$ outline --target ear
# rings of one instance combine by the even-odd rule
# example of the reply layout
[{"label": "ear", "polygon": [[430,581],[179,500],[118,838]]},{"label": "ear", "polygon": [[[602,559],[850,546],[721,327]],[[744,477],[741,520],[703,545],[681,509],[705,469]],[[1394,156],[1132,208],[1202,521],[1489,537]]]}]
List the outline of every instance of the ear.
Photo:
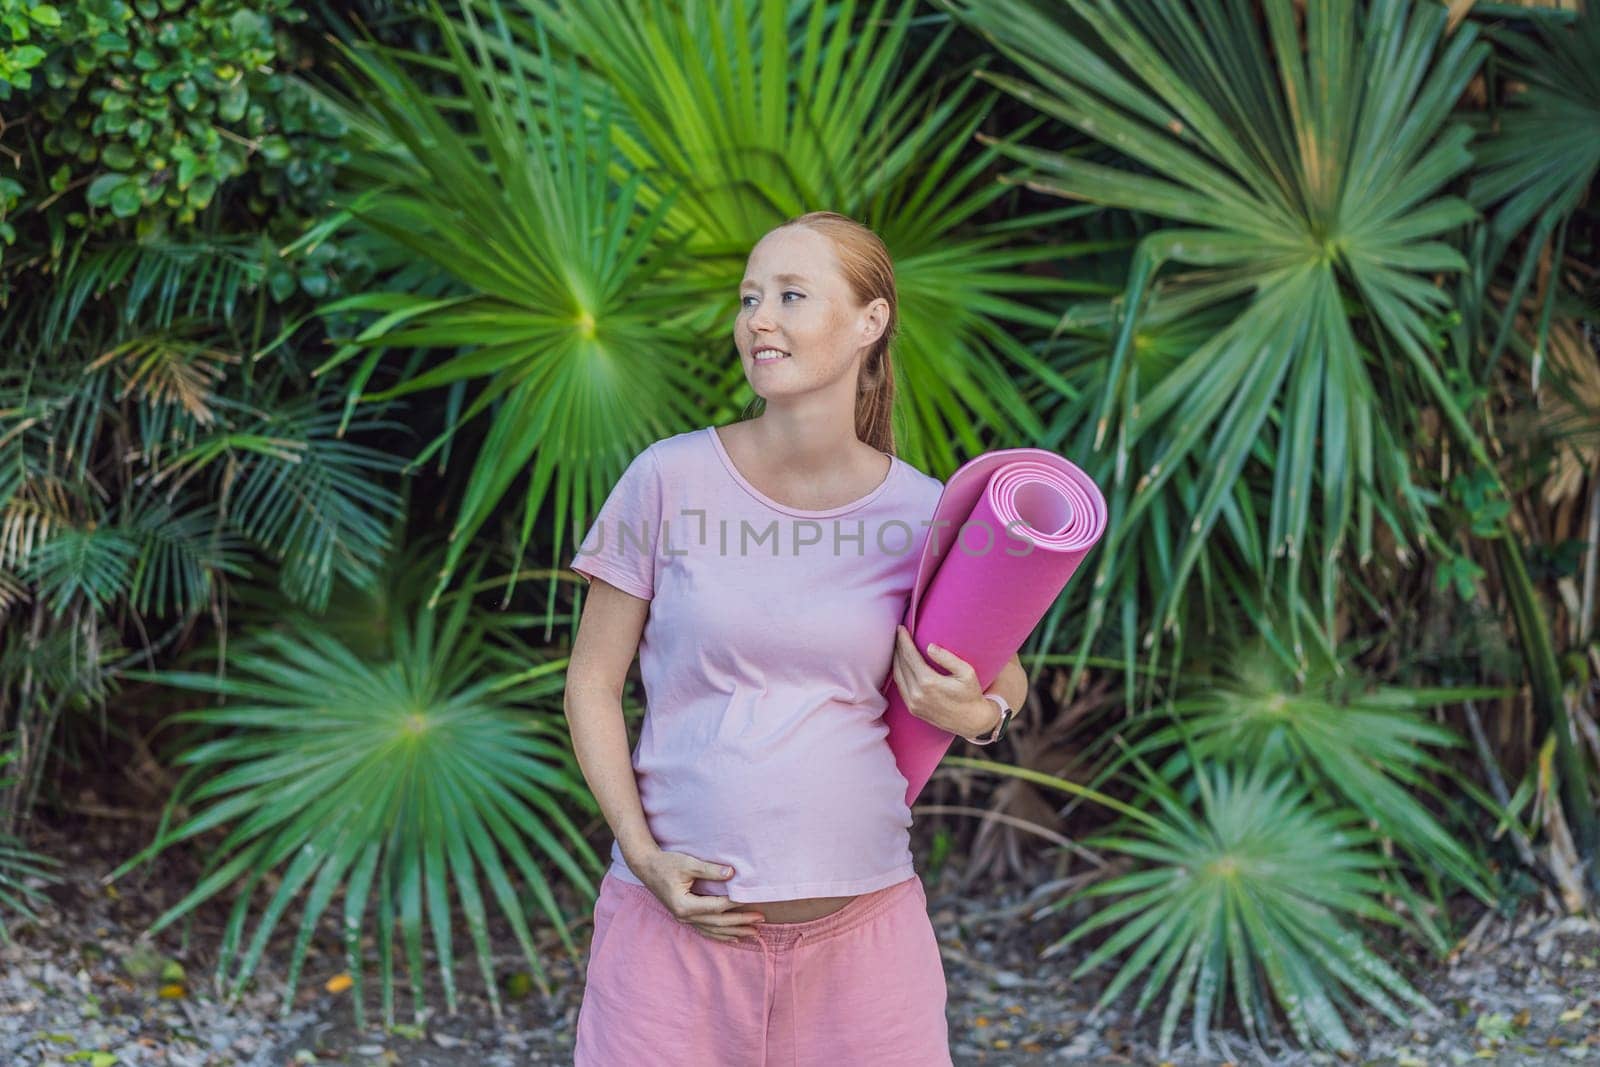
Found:
[{"label": "ear", "polygon": [[860,344],[863,348],[869,347],[877,342],[887,328],[889,317],[889,306],[887,301],[882,297],[876,298],[867,305],[860,320],[862,333]]}]

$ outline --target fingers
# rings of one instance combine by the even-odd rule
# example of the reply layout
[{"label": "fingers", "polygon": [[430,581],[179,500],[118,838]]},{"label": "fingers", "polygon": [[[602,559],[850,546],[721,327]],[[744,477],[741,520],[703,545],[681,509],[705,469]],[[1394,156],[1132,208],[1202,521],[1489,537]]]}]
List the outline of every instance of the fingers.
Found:
[{"label": "fingers", "polygon": [[951,650],[930,642],[927,646],[927,655],[934,663],[943,668],[952,676],[962,677],[968,674],[975,674],[975,670],[971,664]]},{"label": "fingers", "polygon": [[698,916],[695,921],[704,925],[720,927],[731,927],[751,925],[765,921],[761,913],[753,911],[745,912],[727,912]]},{"label": "fingers", "polygon": [[682,918],[699,918],[720,915],[743,905],[725,895],[715,894],[697,894],[686,891],[679,899],[678,915]]},{"label": "fingers", "polygon": [[901,691],[903,695],[907,694],[909,685],[915,680],[916,665],[922,662],[922,658],[916,649],[915,644],[910,634],[903,625],[898,625],[896,629],[895,651],[893,659],[893,669],[896,685]]},{"label": "fingers", "polygon": [[730,941],[757,936],[756,926],[765,919],[759,912],[724,912],[696,917],[688,922],[696,931],[713,940]]},{"label": "fingers", "polygon": [[748,906],[723,895],[686,893],[678,902],[680,906],[675,912],[680,920],[704,935],[716,940],[733,940],[743,937],[755,936],[755,925],[765,921],[764,914],[758,910],[743,910]]},{"label": "fingers", "polygon": [[908,664],[922,660],[921,656],[916,647],[915,642],[911,634],[904,625],[900,624],[896,628],[896,641],[895,648],[897,658],[903,658]]},{"label": "fingers", "polygon": [[696,932],[710,940],[721,942],[731,942],[739,940],[738,937],[727,935],[714,934],[695,926]]}]

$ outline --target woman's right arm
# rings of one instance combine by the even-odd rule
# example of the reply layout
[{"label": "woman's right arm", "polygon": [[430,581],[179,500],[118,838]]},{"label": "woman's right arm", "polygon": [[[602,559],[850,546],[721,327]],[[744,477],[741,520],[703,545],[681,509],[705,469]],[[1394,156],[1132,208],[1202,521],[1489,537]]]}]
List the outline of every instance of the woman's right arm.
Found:
[{"label": "woman's right arm", "polygon": [[659,847],[648,827],[635,779],[621,700],[627,674],[636,653],[651,604],[600,579],[593,579],[570,657],[563,703],[580,769],[613,832],[628,869],[679,919],[706,937],[722,941],[755,935],[751,924],[765,918],[759,911],[745,911],[728,896],[691,893],[694,880],[723,880],[733,875],[716,863]]},{"label": "woman's right arm", "polygon": [[649,601],[628,594],[601,579],[591,584],[569,663],[563,705],[580,768],[608,823],[629,868],[637,873],[659,849],[648,827],[635,779],[621,699],[629,667],[634,659],[649,610]]}]

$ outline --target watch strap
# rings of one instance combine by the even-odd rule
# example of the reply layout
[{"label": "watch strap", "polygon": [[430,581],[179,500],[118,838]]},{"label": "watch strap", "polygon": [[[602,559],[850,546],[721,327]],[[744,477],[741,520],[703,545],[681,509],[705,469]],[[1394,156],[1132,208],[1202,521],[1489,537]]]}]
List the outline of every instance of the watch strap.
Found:
[{"label": "watch strap", "polygon": [[999,740],[1003,736],[1010,719],[1013,714],[1013,710],[1002,695],[986,692],[984,696],[995,703],[1000,710],[1000,718],[995,727],[986,735],[967,739],[975,745],[987,745]]}]

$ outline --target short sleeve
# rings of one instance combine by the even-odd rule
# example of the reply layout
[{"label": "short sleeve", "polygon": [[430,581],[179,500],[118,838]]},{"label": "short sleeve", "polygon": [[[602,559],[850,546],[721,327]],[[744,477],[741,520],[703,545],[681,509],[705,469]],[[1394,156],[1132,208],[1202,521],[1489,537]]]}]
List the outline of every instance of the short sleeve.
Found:
[{"label": "short sleeve", "polygon": [[613,488],[574,554],[570,568],[587,579],[598,577],[632,595],[645,600],[652,600],[662,504],[662,478],[653,448],[647,448],[634,458]]}]

